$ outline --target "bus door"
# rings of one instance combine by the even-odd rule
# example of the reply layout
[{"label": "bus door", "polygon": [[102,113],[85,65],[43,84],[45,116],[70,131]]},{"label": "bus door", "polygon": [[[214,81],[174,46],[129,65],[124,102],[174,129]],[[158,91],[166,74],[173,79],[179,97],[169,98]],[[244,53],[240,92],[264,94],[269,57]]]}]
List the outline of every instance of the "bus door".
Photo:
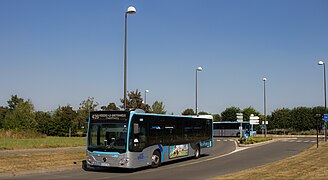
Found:
[{"label": "bus door", "polygon": [[147,124],[145,121],[144,117],[139,117],[141,116],[134,115],[132,119],[130,136],[129,145],[130,146],[132,151],[136,152],[140,152],[146,147],[148,139],[148,134],[146,130],[147,128]]}]

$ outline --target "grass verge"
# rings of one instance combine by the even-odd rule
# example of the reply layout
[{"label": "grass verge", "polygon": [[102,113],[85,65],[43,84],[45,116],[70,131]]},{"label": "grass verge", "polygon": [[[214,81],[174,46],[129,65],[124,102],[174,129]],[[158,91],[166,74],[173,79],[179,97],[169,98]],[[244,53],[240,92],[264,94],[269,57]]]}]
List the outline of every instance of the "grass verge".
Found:
[{"label": "grass verge", "polygon": [[242,144],[252,144],[262,142],[268,141],[273,139],[270,137],[259,137],[256,136],[252,137],[248,138],[248,139],[246,142],[244,138],[239,139],[238,141]]},{"label": "grass verge", "polygon": [[8,130],[0,129],[0,139],[13,138],[17,139],[32,138],[45,138],[46,136],[47,135],[43,134],[33,131],[29,131],[29,130],[24,131]]},{"label": "grass verge", "polygon": [[86,141],[85,137],[47,137],[43,138],[29,138],[25,139],[7,138],[0,138],[0,150],[15,150],[24,149],[43,148],[49,148],[66,147],[70,147],[85,146],[86,142]]},{"label": "grass verge", "polygon": [[292,157],[269,164],[250,169],[227,175],[218,177],[212,180],[239,179],[250,179],[254,180],[261,179],[261,180],[266,179],[328,179],[328,142],[321,142],[318,149],[316,145],[306,150],[299,154]]},{"label": "grass verge", "polygon": [[0,158],[0,175],[10,173],[13,177],[19,172],[33,170],[41,170],[57,168],[66,167],[64,168],[71,167],[81,167],[81,163],[85,158],[85,150],[71,150],[69,151],[51,152],[35,153],[31,153],[11,154],[5,155]]},{"label": "grass verge", "polygon": [[273,139],[270,137],[251,137],[248,139],[249,140],[244,143],[247,144],[252,144],[256,143],[268,141]]}]

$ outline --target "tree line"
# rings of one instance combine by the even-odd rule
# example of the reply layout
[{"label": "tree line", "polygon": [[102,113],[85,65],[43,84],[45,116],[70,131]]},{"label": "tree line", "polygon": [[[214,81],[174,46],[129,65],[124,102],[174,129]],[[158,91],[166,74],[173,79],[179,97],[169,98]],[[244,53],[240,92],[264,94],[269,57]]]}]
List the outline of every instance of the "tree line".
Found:
[{"label": "tree line", "polygon": [[[35,111],[34,106],[31,100],[26,100],[13,94],[7,102],[7,106],[0,106],[0,129],[19,131],[28,131],[37,132],[51,136],[60,136],[77,135],[78,133],[85,134],[87,129],[89,113],[95,110],[99,103],[95,101],[93,97],[89,97],[81,102],[79,108],[75,111],[71,105],[61,106],[54,110],[47,112],[39,111]],[[143,109],[145,112],[161,114],[166,114],[164,103],[156,100],[151,107],[142,101],[141,94],[137,89],[136,91],[128,92],[127,108],[132,109]],[[99,107],[102,110],[118,110],[124,106],[117,107],[115,103],[112,102],[107,105]],[[122,98],[121,101],[123,103]]]},{"label": "tree line", "polygon": [[[272,114],[267,116],[268,125],[267,126],[268,130],[271,130],[271,132],[278,132],[284,134],[291,132],[298,132],[314,130],[318,129],[320,132],[324,124],[323,117],[324,111],[325,113],[324,107],[319,106],[317,107],[296,107],[292,109],[286,108],[280,108],[273,111]],[[254,116],[259,116],[260,120],[260,125],[264,119],[264,115],[261,114],[256,110],[252,107],[248,107],[242,110],[240,108],[232,106],[232,107],[227,108],[218,116],[217,121],[236,121],[236,113],[243,113],[243,120],[248,121],[251,114],[256,115]],[[256,126],[257,130],[259,130],[261,126]]]},{"label": "tree line", "polygon": [[[90,112],[95,110],[99,105],[92,96],[81,102],[79,107],[76,111],[70,105],[60,106],[55,110],[47,112],[39,111],[35,111],[34,107],[31,100],[26,100],[13,94],[7,102],[7,106],[0,106],[0,129],[20,131],[30,131],[37,132],[51,136],[68,136],[69,134],[86,133],[88,117]],[[307,131],[319,128],[320,130],[323,124],[321,115],[325,112],[323,107],[297,107],[292,109],[285,108],[277,109],[269,116],[267,116],[268,126],[268,130],[282,131],[283,133],[299,131]],[[146,112],[151,113],[166,114],[167,112],[162,101],[155,101],[151,106],[144,103],[140,93],[137,89],[136,91],[128,92],[127,103],[127,109],[142,109]],[[244,121],[249,121],[249,116],[253,114],[260,117],[261,122],[265,117],[252,107],[249,107],[242,109],[233,106],[227,108],[220,114],[212,114],[214,121],[236,121],[236,113],[243,112]],[[100,107],[101,110],[116,110],[123,109],[123,99],[121,99],[122,106],[118,106],[112,102],[105,106]],[[185,115],[196,115],[192,108],[187,108],[180,114]],[[197,114],[201,115],[210,114],[204,111]]]}]

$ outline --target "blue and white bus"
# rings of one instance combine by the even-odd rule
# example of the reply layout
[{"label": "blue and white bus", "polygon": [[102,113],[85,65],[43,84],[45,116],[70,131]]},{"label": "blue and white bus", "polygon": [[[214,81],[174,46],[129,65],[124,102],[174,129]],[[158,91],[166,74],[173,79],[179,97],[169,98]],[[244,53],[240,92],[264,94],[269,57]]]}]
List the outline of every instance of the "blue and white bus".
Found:
[{"label": "blue and white bus", "polygon": [[213,129],[212,116],[181,116],[169,115],[151,114],[133,111],[95,111],[90,113],[87,137],[87,145],[86,149],[87,157],[86,162],[88,167],[108,167],[131,168],[137,168],[145,166],[158,167],[161,163],[183,158],[188,157],[200,158],[201,153],[208,154],[213,146]]},{"label": "blue and white bus", "polygon": [[225,121],[221,121],[219,122],[215,122],[213,123],[214,129],[214,136],[222,137],[226,136],[230,136],[230,137],[234,136],[235,137],[239,137],[240,135],[240,126],[242,126],[242,136],[244,136],[247,131],[249,136],[250,134],[251,136],[256,135],[256,131],[252,131],[251,129],[251,125],[249,122],[245,121],[241,123],[239,122]]}]

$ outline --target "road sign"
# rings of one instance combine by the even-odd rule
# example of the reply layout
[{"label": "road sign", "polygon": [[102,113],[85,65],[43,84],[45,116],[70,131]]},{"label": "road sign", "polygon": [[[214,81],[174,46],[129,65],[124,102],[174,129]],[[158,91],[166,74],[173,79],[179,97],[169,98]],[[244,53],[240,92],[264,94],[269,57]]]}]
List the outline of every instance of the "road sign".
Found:
[{"label": "road sign", "polygon": [[264,122],[265,122],[266,125],[268,125],[268,121],[266,121],[262,121],[262,125],[264,125]]},{"label": "road sign", "polygon": [[259,124],[259,120],[250,120],[250,124],[253,125],[258,125]]},{"label": "road sign", "polygon": [[250,120],[250,124],[253,125],[258,125],[259,123],[259,117],[258,116],[254,116],[253,114],[249,117]]},{"label": "road sign", "polygon": [[259,120],[259,117],[257,116],[250,116],[250,120]]},{"label": "road sign", "polygon": [[328,121],[328,114],[324,114],[323,120],[326,122]]},{"label": "road sign", "polygon": [[236,113],[237,122],[243,122],[243,113]]}]

